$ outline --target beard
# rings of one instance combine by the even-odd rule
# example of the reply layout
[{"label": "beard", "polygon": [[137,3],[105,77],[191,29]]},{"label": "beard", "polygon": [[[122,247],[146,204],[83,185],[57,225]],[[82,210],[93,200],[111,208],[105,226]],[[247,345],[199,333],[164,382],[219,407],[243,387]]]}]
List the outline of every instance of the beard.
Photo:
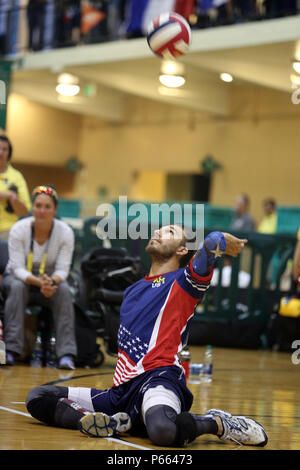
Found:
[{"label": "beard", "polygon": [[162,264],[168,260],[173,256],[177,249],[177,247],[170,247],[164,245],[160,242],[153,243],[151,239],[145,249],[145,250],[151,260],[159,263]]}]

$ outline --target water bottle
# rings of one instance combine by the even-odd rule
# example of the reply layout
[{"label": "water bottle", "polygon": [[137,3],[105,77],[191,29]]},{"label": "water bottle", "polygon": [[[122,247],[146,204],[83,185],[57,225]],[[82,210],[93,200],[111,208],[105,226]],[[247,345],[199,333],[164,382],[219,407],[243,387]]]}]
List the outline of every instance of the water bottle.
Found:
[{"label": "water bottle", "polygon": [[56,340],[55,335],[56,334],[52,333],[50,339],[46,355],[46,367],[51,368],[56,368],[57,366],[56,346]]},{"label": "water bottle", "polygon": [[189,383],[192,384],[199,384],[201,383],[200,376],[202,368],[202,364],[196,363],[192,363],[190,364],[189,373]]},{"label": "water bottle", "polygon": [[30,364],[33,367],[42,367],[43,365],[43,357],[42,338],[41,333],[42,332],[38,331],[36,337],[36,339],[32,352]]},{"label": "water bottle", "polygon": [[210,383],[212,382],[213,362],[213,357],[212,348],[209,344],[206,348],[204,355],[203,362],[200,374],[200,377],[201,383]]},{"label": "water bottle", "polygon": [[6,357],[5,344],[3,338],[3,328],[1,320],[0,321],[0,364],[4,365],[5,363],[6,365]]},{"label": "water bottle", "polygon": [[178,355],[180,362],[185,371],[186,381],[188,381],[189,375],[189,364],[191,359],[191,355],[189,349],[186,347],[182,349]]}]

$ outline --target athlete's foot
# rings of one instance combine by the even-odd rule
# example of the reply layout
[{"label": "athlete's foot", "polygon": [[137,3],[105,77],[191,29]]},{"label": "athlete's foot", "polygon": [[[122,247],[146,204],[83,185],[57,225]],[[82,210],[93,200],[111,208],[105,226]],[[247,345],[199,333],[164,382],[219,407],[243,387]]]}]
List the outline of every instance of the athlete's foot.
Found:
[{"label": "athlete's foot", "polygon": [[93,413],[87,414],[81,418],[79,424],[79,428],[81,432],[88,435],[92,437],[108,437],[112,436],[116,434],[127,432],[131,427],[131,419],[127,413],[116,413],[115,415],[109,416],[104,413],[100,412]]},{"label": "athlete's foot", "polygon": [[218,434],[219,438],[223,440],[228,439],[233,441],[239,444],[260,446],[264,446],[268,443],[268,438],[264,428],[259,423],[252,419],[244,416],[234,416],[227,412],[221,410],[211,409],[204,415],[207,417],[213,417],[216,421],[219,427]]}]

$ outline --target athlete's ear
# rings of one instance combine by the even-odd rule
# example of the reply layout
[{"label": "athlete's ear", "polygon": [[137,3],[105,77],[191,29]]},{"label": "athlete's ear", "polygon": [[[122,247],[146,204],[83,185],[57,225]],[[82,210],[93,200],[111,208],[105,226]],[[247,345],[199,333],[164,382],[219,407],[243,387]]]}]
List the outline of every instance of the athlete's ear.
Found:
[{"label": "athlete's ear", "polygon": [[180,256],[184,256],[188,253],[188,249],[185,246],[181,245],[177,248],[176,254]]}]

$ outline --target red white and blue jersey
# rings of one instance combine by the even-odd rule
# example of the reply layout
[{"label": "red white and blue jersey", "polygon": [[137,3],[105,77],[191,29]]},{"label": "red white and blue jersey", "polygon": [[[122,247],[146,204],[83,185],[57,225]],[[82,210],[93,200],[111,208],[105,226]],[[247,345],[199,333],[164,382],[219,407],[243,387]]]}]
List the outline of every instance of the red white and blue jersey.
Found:
[{"label": "red white and blue jersey", "polygon": [[181,268],[171,272],[152,277],[147,276],[126,289],[120,312],[120,325],[118,335],[118,359],[113,380],[115,386],[122,384],[147,371],[160,367],[173,365],[181,367],[177,356],[186,342],[189,329],[196,305],[201,301],[210,284],[213,272],[213,266],[208,266],[208,275],[203,277],[197,274],[197,261],[194,257],[186,268]]}]

